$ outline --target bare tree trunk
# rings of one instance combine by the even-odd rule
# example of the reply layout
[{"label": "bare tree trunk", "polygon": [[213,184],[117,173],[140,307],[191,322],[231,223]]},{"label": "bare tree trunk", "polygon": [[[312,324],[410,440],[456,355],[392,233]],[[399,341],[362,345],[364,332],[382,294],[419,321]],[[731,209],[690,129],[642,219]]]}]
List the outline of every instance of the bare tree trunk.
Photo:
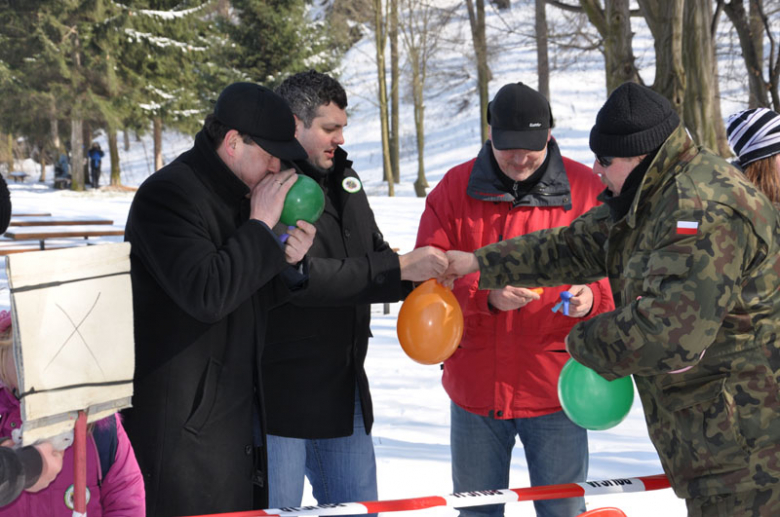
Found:
[{"label": "bare tree trunk", "polygon": [[[749,0],[749,20],[750,32],[752,36],[752,45],[755,50],[758,63],[764,63],[764,47],[763,43],[764,37],[764,26],[762,16],[762,0]],[[752,90],[750,92],[749,107],[759,107],[759,99],[754,99]]]},{"label": "bare tree trunk", "polygon": [[653,89],[667,98],[681,117],[683,117],[684,94],[686,87],[686,81],[685,72],[682,60],[682,35],[684,4],[685,0],[637,0],[640,7],[653,36],[656,59],[656,68]]},{"label": "bare tree trunk", "polygon": [[50,123],[50,133],[52,145],[54,149],[57,154],[62,151],[60,138],[59,135],[59,128],[58,119],[55,112],[51,114]]},{"label": "bare tree trunk", "polygon": [[45,144],[42,143],[40,147],[39,158],[40,165],[41,169],[41,173],[40,175],[39,182],[45,182],[46,176],[46,159]]},{"label": "bare tree trunk", "polygon": [[746,13],[742,0],[734,0],[723,3],[723,9],[736,30],[747,72],[749,95],[749,107],[769,107],[769,100],[767,94],[767,85],[762,75],[763,39],[763,29],[756,35],[753,17],[753,12],[758,10],[756,6],[751,6],[751,17]]},{"label": "bare tree trunk", "polygon": [[123,132],[124,149],[127,153],[130,149],[130,134],[129,136],[130,130],[126,127]]},{"label": "bare tree trunk", "polygon": [[605,0],[605,10],[601,9],[600,0],[580,0],[581,5],[589,20],[598,31],[603,40],[603,49],[605,64],[605,74],[606,86],[608,94],[620,85],[626,82],[641,82],[632,49],[632,40],[633,34],[631,29],[629,4],[628,0]]},{"label": "bare tree trunk", "polygon": [[[712,14],[712,20],[710,34],[710,44],[713,52],[712,65],[713,67],[712,74],[714,78],[713,85],[713,89],[715,101],[714,105],[715,111],[715,120],[723,120],[720,102],[721,98],[719,86],[719,79],[718,60],[716,50],[717,24],[720,17],[719,10]],[[728,143],[727,136],[724,124],[716,124],[716,131],[718,143],[717,149],[720,155],[724,157],[731,157],[733,154]]]},{"label": "bare tree trunk", "polygon": [[83,131],[83,120],[74,117],[71,121],[71,172],[72,178],[71,189],[77,191],[84,191],[84,167],[85,159],[84,154]]},{"label": "bare tree trunk", "polygon": [[425,197],[427,189],[429,185],[425,176],[424,155],[424,141],[425,137],[424,122],[424,100],[423,93],[424,80],[420,68],[420,58],[417,57],[412,60],[412,83],[414,111],[417,151],[418,173],[414,186],[417,197]]},{"label": "bare tree trunk", "polygon": [[[71,109],[70,115],[71,121],[71,189],[77,191],[83,191],[85,187],[85,181],[84,166],[86,162],[84,154],[84,127],[82,115],[74,105]],[[75,92],[81,92],[80,86],[77,83],[81,74],[81,65],[80,40],[77,31],[74,36],[73,65],[75,69],[72,75],[72,87]]]},{"label": "bare tree trunk", "polygon": [[607,66],[607,86],[608,94],[625,82],[641,82],[639,74],[635,64],[635,58],[632,51],[632,39],[633,35],[630,22],[629,0],[606,0],[606,19],[610,36],[605,41],[605,49],[608,44],[611,48],[611,59]]},{"label": "bare tree trunk", "polygon": [[12,134],[8,132],[7,139],[8,153],[7,158],[7,162],[8,174],[14,170],[14,139]]},{"label": "bare tree trunk", "polygon": [[117,131],[114,125],[109,123],[108,126],[108,142],[111,165],[110,176],[110,185],[121,185],[120,164],[120,160],[118,150],[118,142]]},{"label": "bare tree trunk", "polygon": [[754,6],[763,23],[763,28],[769,41],[769,55],[767,59],[768,75],[768,81],[767,86],[772,100],[772,104],[775,111],[780,111],[780,95],[778,92],[778,84],[780,81],[780,49],[778,49],[778,43],[772,30],[775,25],[771,24],[766,14],[763,9],[763,0],[755,0],[751,3],[751,7]]},{"label": "bare tree trunk", "polygon": [[488,84],[491,79],[491,74],[487,60],[487,44],[485,26],[485,21],[484,0],[476,0],[476,9],[475,11],[474,0],[466,0],[471,30],[474,49],[477,62],[477,87],[480,103],[480,119],[481,137],[483,142],[488,139],[487,108],[489,100]]},{"label": "bare tree trunk", "polygon": [[535,0],[535,31],[537,47],[537,63],[538,85],[538,91],[550,101],[549,74],[548,37],[548,31],[546,15],[546,4],[545,0]]},{"label": "bare tree trunk", "polygon": [[400,107],[399,96],[400,71],[399,66],[398,39],[398,0],[390,0],[390,13],[389,28],[391,71],[391,96],[390,147],[390,161],[395,183],[400,183],[400,152],[399,111]]},{"label": "bare tree trunk", "polygon": [[162,146],[162,118],[156,115],[153,119],[153,130],[154,152],[154,157],[155,171],[160,169],[163,167]]},{"label": "bare tree trunk", "polygon": [[685,29],[682,53],[684,67],[688,75],[683,111],[685,124],[696,142],[720,153],[716,124],[724,125],[716,106],[719,102],[715,95],[713,84],[717,79],[714,73],[714,51],[710,29],[712,16],[712,6],[710,2],[695,2],[687,0],[684,9],[684,25]]},{"label": "bare tree trunk", "polygon": [[394,196],[394,180],[392,176],[392,168],[390,163],[389,134],[389,118],[387,96],[386,74],[385,65],[385,46],[386,42],[383,19],[382,4],[382,0],[374,0],[375,14],[375,29],[376,59],[378,78],[378,98],[380,114],[380,118],[384,177],[388,183],[388,194],[390,197]]}]

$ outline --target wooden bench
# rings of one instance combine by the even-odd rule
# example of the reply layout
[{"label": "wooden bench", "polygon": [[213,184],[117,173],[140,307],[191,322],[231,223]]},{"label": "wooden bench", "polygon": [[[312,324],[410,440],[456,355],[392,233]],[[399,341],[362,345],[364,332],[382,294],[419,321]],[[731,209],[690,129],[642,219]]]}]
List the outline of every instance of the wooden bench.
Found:
[{"label": "wooden bench", "polygon": [[47,217],[53,215],[49,212],[35,211],[26,211],[24,212],[12,212],[11,217]]},{"label": "wooden bench", "polygon": [[28,174],[22,171],[14,171],[9,173],[9,177],[15,182],[20,182],[18,181],[24,182],[25,178],[29,175]]},{"label": "wooden bench", "polygon": [[9,226],[20,226],[24,227],[31,226],[61,226],[84,225],[112,225],[114,220],[92,216],[24,216],[12,214]]},{"label": "wooden bench", "polygon": [[39,249],[42,250],[46,249],[46,241],[52,239],[75,238],[82,238],[86,240],[91,237],[124,236],[124,228],[104,225],[80,225],[78,226],[40,226],[18,227],[9,227],[5,234],[6,237],[13,240],[37,240],[39,243]]},{"label": "wooden bench", "polygon": [[[0,239],[0,257],[11,254],[41,250],[39,241],[32,240],[28,241],[20,240]],[[45,250],[68,248],[82,245],[81,242],[71,239],[52,239],[47,241]]]}]

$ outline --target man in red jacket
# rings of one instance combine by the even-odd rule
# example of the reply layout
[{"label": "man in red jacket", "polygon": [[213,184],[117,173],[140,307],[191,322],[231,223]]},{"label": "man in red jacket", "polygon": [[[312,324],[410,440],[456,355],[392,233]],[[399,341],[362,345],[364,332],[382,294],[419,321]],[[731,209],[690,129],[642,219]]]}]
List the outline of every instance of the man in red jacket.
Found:
[{"label": "man in red jacket", "polygon": [[[588,465],[587,431],[572,423],[563,412],[557,397],[557,382],[561,369],[568,358],[563,341],[572,326],[582,319],[614,309],[608,282],[545,289],[541,294],[518,286],[488,291],[478,289],[479,276],[477,272],[457,280],[453,290],[463,310],[466,326],[458,350],[444,364],[443,385],[451,399],[451,440],[453,484],[455,492],[507,488],[513,446],[518,435],[524,446],[532,486],[586,481]],[[604,187],[590,168],[561,156],[558,146],[551,134],[553,120],[547,98],[522,83],[504,85],[487,108],[490,136],[477,158],[452,168],[429,194],[418,232],[417,246],[431,245],[446,250],[472,251],[484,245],[542,229],[566,225],[597,204],[596,197]],[[538,516],[574,517],[586,510],[583,497],[534,502]],[[462,509],[460,516],[502,516],[503,504]],[[567,311],[553,311],[564,290],[572,294]]]}]

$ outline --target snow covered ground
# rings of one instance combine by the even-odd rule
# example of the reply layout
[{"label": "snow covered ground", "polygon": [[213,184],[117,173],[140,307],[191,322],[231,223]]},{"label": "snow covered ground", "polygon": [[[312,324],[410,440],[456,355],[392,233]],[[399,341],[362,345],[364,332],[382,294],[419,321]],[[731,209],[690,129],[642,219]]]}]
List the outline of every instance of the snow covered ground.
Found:
[{"label": "snow covered ground", "polygon": [[[373,433],[378,465],[380,499],[394,499],[451,493],[449,439],[449,401],[440,384],[440,367],[419,365],[405,356],[396,337],[396,320],[400,304],[391,304],[390,314],[384,316],[381,305],[374,306],[372,317],[372,338],[367,361],[367,368],[374,401],[376,421]],[[639,405],[636,401],[627,419],[611,430],[590,433],[590,480],[644,476],[663,472],[648,437]],[[124,225],[133,193],[103,191],[79,193],[53,190],[50,185],[34,182],[29,179],[27,183],[10,185],[14,211],[46,210],[56,215],[99,215],[112,218],[117,225]],[[404,252],[412,249],[424,200],[410,196],[394,198],[373,195],[370,200],[386,239]],[[598,496],[588,499],[588,507],[619,506],[631,517],[654,517],[661,513],[670,516],[685,515],[684,505],[669,489],[657,492]],[[520,445],[515,449],[509,485],[514,488],[530,486]],[[507,506],[506,514],[512,516],[534,515],[532,503],[513,503]],[[455,515],[455,510],[440,508],[403,513],[445,517]],[[0,290],[0,306],[8,307],[8,292],[3,281]],[[308,488],[304,503],[315,504]]]},{"label": "snow covered ground", "polygon": [[[373,335],[367,362],[375,409],[374,441],[377,455],[380,499],[391,499],[451,493],[449,441],[449,400],[441,387],[439,366],[422,366],[405,357],[396,338],[396,320],[400,304],[394,304],[386,316],[377,305],[372,314]],[[405,101],[401,114],[401,184],[396,185],[396,198],[386,198],[387,186],[382,180],[379,127],[375,92],[376,74],[370,36],[357,44],[346,57],[340,75],[351,99],[345,146],[363,179],[380,226],[387,240],[403,252],[413,247],[424,200],[415,197],[412,183],[417,175],[412,107]],[[426,118],[426,163],[428,179],[432,187],[450,167],[473,157],[481,146],[473,67],[469,61],[470,50],[457,41],[468,41],[468,24],[463,7],[444,30],[451,45],[438,56],[438,65],[428,82]],[[551,100],[556,127],[553,131],[565,155],[591,165],[593,158],[588,148],[588,135],[597,111],[606,98],[602,59],[597,52],[582,53],[568,68],[554,71],[551,81]],[[626,420],[611,430],[590,433],[590,479],[624,478],[656,474],[663,472],[648,437],[638,399]],[[133,192],[89,191],[82,193],[54,191],[50,183],[40,184],[34,163],[18,164],[32,175],[25,184],[10,184],[14,211],[44,209],[56,215],[99,215],[113,218],[116,225],[124,225]],[[491,95],[508,82],[522,81],[536,87],[535,48],[517,32],[506,32],[506,26],[519,26],[522,19],[533,21],[533,2],[518,0],[510,11],[500,15],[490,6],[487,13],[488,38],[499,45],[491,63],[494,79],[490,86]],[[587,507],[618,506],[630,517],[685,516],[685,506],[669,489],[656,492],[589,497]],[[121,150],[122,182],[137,187],[152,171],[152,146],[149,137],[132,138],[130,151]],[[636,26],[635,51],[645,82],[652,83],[652,41],[645,27]],[[191,145],[191,138],[167,132],[164,139],[164,162],[168,162]],[[517,445],[512,465],[510,487],[529,487],[522,447]],[[739,84],[722,86],[724,116],[744,107]],[[507,504],[506,513],[511,516],[535,515],[531,503]],[[452,516],[455,511],[441,508],[414,512],[419,516]],[[7,305],[8,288],[0,289],[0,305]],[[303,502],[315,503],[308,491]],[[107,149],[104,136],[96,138]],[[443,6],[455,0],[437,0]],[[402,100],[408,89],[402,85]],[[107,183],[105,162],[103,184]]]}]

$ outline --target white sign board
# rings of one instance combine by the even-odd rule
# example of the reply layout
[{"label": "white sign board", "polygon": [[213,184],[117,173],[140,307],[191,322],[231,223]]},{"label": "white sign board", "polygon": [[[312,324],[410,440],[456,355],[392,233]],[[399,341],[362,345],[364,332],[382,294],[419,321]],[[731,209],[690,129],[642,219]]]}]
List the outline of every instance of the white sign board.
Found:
[{"label": "white sign board", "polygon": [[22,438],[24,446],[72,430],[78,410],[87,411],[88,422],[96,421],[130,405],[134,367],[134,343],[132,297],[128,242],[8,255],[6,264],[14,326],[14,354],[19,380],[23,426]]}]

